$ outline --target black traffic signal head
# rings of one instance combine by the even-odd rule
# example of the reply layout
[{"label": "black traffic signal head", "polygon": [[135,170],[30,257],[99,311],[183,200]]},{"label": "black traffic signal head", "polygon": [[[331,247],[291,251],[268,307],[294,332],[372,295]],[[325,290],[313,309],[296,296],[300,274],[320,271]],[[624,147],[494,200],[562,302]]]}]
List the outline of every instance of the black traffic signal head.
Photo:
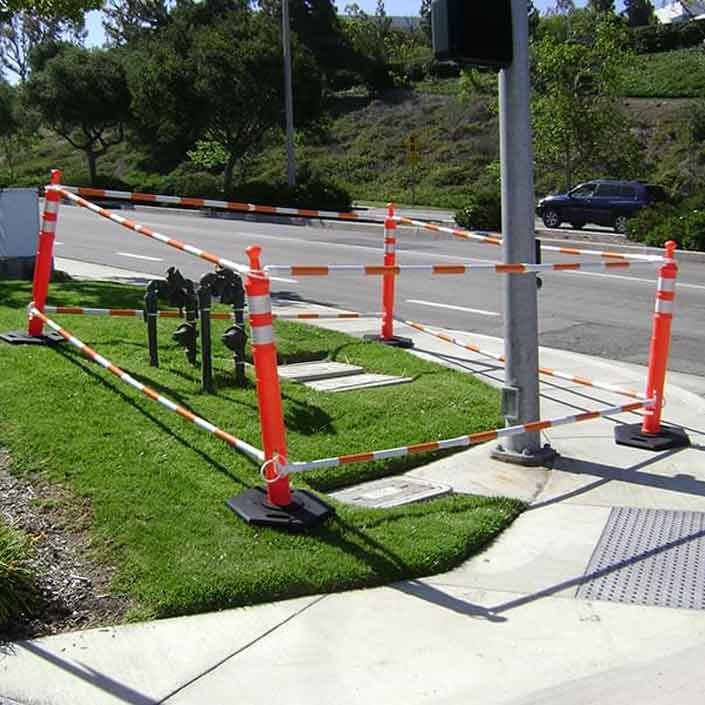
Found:
[{"label": "black traffic signal head", "polygon": [[506,68],[511,65],[513,58],[513,44],[511,0],[433,0],[432,9],[433,50],[436,58],[442,60],[452,59],[466,65],[499,68]]}]

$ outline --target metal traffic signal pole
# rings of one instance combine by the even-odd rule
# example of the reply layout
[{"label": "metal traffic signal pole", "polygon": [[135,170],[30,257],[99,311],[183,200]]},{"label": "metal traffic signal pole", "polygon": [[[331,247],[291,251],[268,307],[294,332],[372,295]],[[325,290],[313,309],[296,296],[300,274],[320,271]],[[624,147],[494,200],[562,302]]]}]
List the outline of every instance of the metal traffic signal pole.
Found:
[{"label": "metal traffic signal pole", "polygon": [[[514,53],[512,65],[501,70],[499,78],[501,183],[502,207],[503,255],[504,263],[534,262],[535,254],[533,166],[529,100],[528,16],[526,0],[511,0]],[[505,385],[503,392],[503,414],[507,426],[539,420],[537,288],[536,274],[506,275],[504,282]],[[549,448],[542,449],[539,432],[528,432],[507,438],[493,453],[495,458],[524,465],[541,465],[553,454]]]}]

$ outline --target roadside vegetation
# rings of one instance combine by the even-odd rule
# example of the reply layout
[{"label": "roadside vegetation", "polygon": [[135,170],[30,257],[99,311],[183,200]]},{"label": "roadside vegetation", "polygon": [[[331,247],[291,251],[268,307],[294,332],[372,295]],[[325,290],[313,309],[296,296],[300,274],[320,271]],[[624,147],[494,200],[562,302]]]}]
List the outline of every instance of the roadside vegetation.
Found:
[{"label": "roadside vegetation", "polygon": [[27,560],[31,550],[31,543],[28,537],[5,524],[0,517],[0,627],[9,620],[33,609],[36,603],[36,596],[34,586],[34,574],[27,564]]},{"label": "roadside vegetation", "polygon": [[[7,447],[13,460],[13,472],[28,476],[38,471],[89,503],[94,514],[91,552],[119,569],[112,588],[138,605],[129,617],[169,616],[383,583],[447,570],[484,546],[518,514],[522,504],[504,499],[452,496],[390,510],[366,510],[335,503],[337,516],[303,536],[247,526],[224,505],[227,498],[261,482],[258,467],[226,445],[137,394],[66,345],[54,349],[5,346],[0,357],[0,407],[0,445]],[[304,460],[450,437],[501,425],[498,392],[471,377],[397,351],[299,323],[277,322],[282,359],[328,358],[360,365],[371,371],[407,375],[414,381],[405,385],[341,394],[320,393],[285,381],[282,388],[290,458]],[[214,345],[217,395],[199,392],[200,371],[188,366],[183,353],[169,338],[175,322],[160,321],[160,368],[148,367],[144,325],[138,320],[56,316],[77,336],[145,383],[248,442],[260,446],[258,413],[252,376],[246,390],[232,387],[232,356],[224,347]],[[293,484],[320,492],[405,470],[430,458],[418,455],[411,458],[348,466],[296,476]],[[88,282],[51,285],[50,304],[95,306],[139,306],[143,292],[138,288]],[[31,287],[27,284],[0,283],[0,330],[22,328]],[[214,341],[222,331],[223,322],[214,322]]]}]

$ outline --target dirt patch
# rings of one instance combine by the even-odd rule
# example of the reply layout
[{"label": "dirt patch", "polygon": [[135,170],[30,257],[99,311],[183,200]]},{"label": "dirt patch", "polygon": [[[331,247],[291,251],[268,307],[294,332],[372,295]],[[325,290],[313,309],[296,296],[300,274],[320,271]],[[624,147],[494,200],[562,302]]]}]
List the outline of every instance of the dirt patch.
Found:
[{"label": "dirt patch", "polygon": [[116,569],[92,558],[89,530],[92,520],[92,513],[87,502],[40,476],[15,477],[8,470],[10,462],[7,452],[0,448],[0,518],[14,528],[22,531],[33,539],[33,551],[28,563],[37,576],[38,605],[33,614],[25,614],[0,627],[0,640],[18,640],[78,629],[117,623],[131,604],[129,600],[111,590],[110,585]]}]

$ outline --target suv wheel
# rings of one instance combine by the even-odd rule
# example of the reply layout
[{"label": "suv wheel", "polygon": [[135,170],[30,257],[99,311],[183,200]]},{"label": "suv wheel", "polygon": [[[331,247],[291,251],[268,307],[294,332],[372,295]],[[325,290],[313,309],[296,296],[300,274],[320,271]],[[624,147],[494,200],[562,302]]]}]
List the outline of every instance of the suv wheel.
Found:
[{"label": "suv wheel", "polygon": [[617,215],[614,219],[614,223],[613,225],[614,229],[617,233],[624,234],[627,232],[627,217],[624,215]]},{"label": "suv wheel", "polygon": [[561,224],[561,220],[559,212],[555,210],[548,210],[543,213],[542,218],[544,225],[548,228],[558,228]]}]

